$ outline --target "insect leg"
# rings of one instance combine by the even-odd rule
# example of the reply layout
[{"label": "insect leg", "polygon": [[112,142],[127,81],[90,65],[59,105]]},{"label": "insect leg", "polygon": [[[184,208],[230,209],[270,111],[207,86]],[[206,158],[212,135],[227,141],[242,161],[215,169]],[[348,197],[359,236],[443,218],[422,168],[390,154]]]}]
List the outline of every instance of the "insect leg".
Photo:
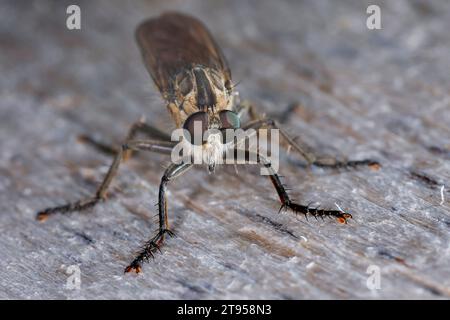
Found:
[{"label": "insect leg", "polygon": [[256,111],[253,104],[246,100],[242,101],[244,102],[238,104],[236,107],[236,113],[237,111],[239,117],[241,118],[247,112],[251,120],[256,120],[260,119],[260,117]]},{"label": "insect leg", "polygon": [[92,207],[97,204],[100,200],[105,199],[107,190],[112,180],[117,173],[118,169],[123,157],[123,153],[127,150],[144,150],[167,154],[170,154],[174,143],[172,142],[164,142],[145,140],[134,140],[122,145],[115,157],[113,162],[108,171],[103,181],[98,188],[94,196],[60,206],[48,208],[41,211],[36,216],[37,220],[42,221],[46,220],[51,215],[57,213],[67,213],[75,211],[81,211]]},{"label": "insect leg", "polygon": [[[247,112],[251,120],[257,120],[264,119],[266,116],[263,114],[258,113],[254,105],[248,100],[243,101],[238,103],[235,109],[235,113],[236,111],[241,118]],[[284,123],[293,115],[297,108],[301,104],[297,103],[293,103],[288,105],[287,109],[280,114],[278,113],[276,116],[280,123]],[[275,118],[275,115],[272,116]]]},{"label": "insect leg", "polygon": [[270,172],[269,177],[276,190],[280,200],[281,204],[280,211],[290,209],[297,214],[303,214],[307,218],[308,215],[311,215],[316,218],[330,217],[334,217],[341,223],[347,223],[347,219],[352,218],[351,214],[344,212],[336,210],[329,210],[310,207],[309,205],[302,205],[295,202],[291,200],[287,192],[278,175],[272,167],[270,161],[263,156],[258,153],[246,150],[240,150],[234,149],[234,155],[239,154],[239,151],[243,151],[247,161],[250,159],[256,159],[258,163],[264,166]]},{"label": "insect leg", "polygon": [[150,138],[153,138],[164,141],[170,141],[171,139],[170,135],[162,131],[161,130],[146,123],[141,119],[133,124],[130,128],[127,137],[128,140],[131,140],[135,138],[138,133],[142,133],[146,135]]},{"label": "insect leg", "polygon": [[[149,125],[145,123],[146,122],[142,119],[133,124],[130,128],[127,135],[126,140],[127,141],[133,140],[137,135],[138,133],[142,133],[149,137],[149,138],[153,138],[164,141],[171,141],[171,136],[155,127]],[[127,150],[124,154],[124,160],[127,161],[131,156],[133,150]]]},{"label": "insect leg", "polygon": [[139,273],[141,270],[141,265],[151,257],[155,251],[159,251],[164,239],[165,235],[174,236],[173,232],[169,228],[167,212],[167,206],[166,191],[168,182],[178,177],[187,171],[193,165],[190,163],[173,164],[173,162],[166,170],[161,180],[159,192],[158,212],[159,214],[159,228],[158,233],[146,242],[145,242],[143,246],[129,266],[126,267],[124,273],[132,271]]},{"label": "insect leg", "polygon": [[360,166],[368,166],[374,169],[378,169],[381,165],[376,161],[368,159],[360,160],[344,161],[340,161],[334,158],[318,158],[312,153],[306,150],[310,149],[303,143],[290,137],[285,130],[280,127],[273,119],[262,119],[248,122],[242,129],[246,130],[251,128],[256,130],[263,127],[267,127],[275,129],[278,129],[282,137],[287,143],[291,147],[306,159],[309,165],[313,165],[321,167],[334,168],[354,168]]},{"label": "insect leg", "polygon": [[[134,139],[139,133],[145,134],[148,138],[155,139],[163,141],[171,141],[170,136],[166,133],[153,126],[146,124],[143,119],[141,119],[131,125],[126,136],[125,141],[129,141]],[[83,134],[78,136],[79,141],[86,143],[103,153],[114,155],[116,155],[118,151],[117,149],[94,138],[88,135]],[[131,155],[131,151],[127,151],[123,159],[129,159]]]}]

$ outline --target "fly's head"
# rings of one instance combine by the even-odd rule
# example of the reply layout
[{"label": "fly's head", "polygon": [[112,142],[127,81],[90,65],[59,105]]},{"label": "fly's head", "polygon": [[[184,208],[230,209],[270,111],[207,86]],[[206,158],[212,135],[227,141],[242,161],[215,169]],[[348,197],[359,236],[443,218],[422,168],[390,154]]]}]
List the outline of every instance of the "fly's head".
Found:
[{"label": "fly's head", "polygon": [[213,172],[216,164],[222,160],[224,153],[232,143],[234,138],[233,130],[240,128],[240,120],[238,114],[231,110],[233,107],[231,81],[226,79],[224,75],[213,69],[200,66],[195,66],[190,69],[184,70],[178,73],[175,82],[175,90],[176,103],[179,109],[181,121],[185,130],[185,140],[194,158],[201,156],[201,162],[207,164],[209,172]]},{"label": "fly's head", "polygon": [[[190,115],[183,124],[185,142],[189,145],[189,149],[191,150],[191,154],[194,158],[201,157],[201,161],[207,164],[209,173],[213,172],[216,164],[221,162],[226,151],[234,145],[235,138],[234,131],[240,128],[240,119],[238,114],[233,111],[226,109],[218,111],[199,111]],[[197,163],[194,159],[194,163]]]}]

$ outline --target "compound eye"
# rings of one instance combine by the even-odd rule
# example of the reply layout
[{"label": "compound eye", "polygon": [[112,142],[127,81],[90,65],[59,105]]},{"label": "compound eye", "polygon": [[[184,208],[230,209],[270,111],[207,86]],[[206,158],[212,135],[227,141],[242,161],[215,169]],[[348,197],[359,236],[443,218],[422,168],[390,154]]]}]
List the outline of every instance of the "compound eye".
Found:
[{"label": "compound eye", "polygon": [[235,134],[234,130],[240,128],[240,119],[237,113],[227,110],[223,110],[219,112],[219,117],[221,124],[221,128],[223,143],[227,144],[233,141],[235,137],[234,133]]},{"label": "compound eye", "polygon": [[236,129],[240,128],[240,119],[237,113],[234,112],[229,110],[223,110],[219,112],[219,118],[221,122],[221,129]]},{"label": "compound eye", "polygon": [[201,111],[193,114],[188,117],[184,123],[183,128],[189,133],[190,137],[185,133],[185,137],[191,144],[200,145],[206,142],[202,140],[204,132],[208,130],[208,113]]}]

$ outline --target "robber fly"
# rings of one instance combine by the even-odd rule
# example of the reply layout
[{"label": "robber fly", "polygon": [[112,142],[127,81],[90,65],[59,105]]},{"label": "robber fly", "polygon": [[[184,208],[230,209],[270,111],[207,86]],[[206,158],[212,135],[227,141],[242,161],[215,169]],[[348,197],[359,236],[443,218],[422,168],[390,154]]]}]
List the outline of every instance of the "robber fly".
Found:
[{"label": "robber fly", "polygon": [[[262,127],[278,129],[282,138],[311,164],[334,167],[353,166],[362,164],[375,165],[377,163],[367,160],[347,162],[322,163],[304,147],[288,136],[284,130],[280,128],[274,120],[257,116],[251,104],[236,104],[233,98],[233,84],[230,70],[222,52],[204,25],[195,18],[179,13],[166,13],[158,17],[145,21],[136,29],[136,39],[141,51],[145,65],[165,101],[177,128],[183,128],[193,136],[194,123],[201,123],[202,132],[212,128],[221,129],[257,129]],[[45,209],[37,214],[37,218],[42,221],[54,213],[65,213],[84,210],[92,207],[105,198],[107,190],[116,174],[122,160],[130,156],[131,151],[149,151],[170,154],[175,143],[164,133],[140,121],[132,125],[125,141],[118,152],[104,179],[94,196],[61,206]],[[143,262],[148,260],[162,245],[166,235],[173,236],[173,232],[169,229],[166,192],[168,183],[178,177],[192,167],[192,163],[182,161],[178,163],[171,163],[166,169],[160,182],[158,199],[159,231],[145,243],[132,262],[125,268],[125,272],[133,271],[139,273]],[[338,210],[326,210],[299,204],[291,200],[277,173],[271,169],[271,162],[259,154],[256,161],[269,170],[269,177],[275,188],[281,202],[281,209],[289,209],[296,213],[318,217],[334,217],[343,224],[352,216],[348,213]],[[212,172],[216,163],[228,149],[237,147],[231,142],[226,142],[228,148],[221,148],[216,141],[209,138],[200,142],[201,148],[205,149],[209,155],[206,163],[208,170]],[[135,138],[138,132],[144,132],[157,139],[153,140],[140,140]],[[246,112],[252,120],[242,126],[241,117]]]}]

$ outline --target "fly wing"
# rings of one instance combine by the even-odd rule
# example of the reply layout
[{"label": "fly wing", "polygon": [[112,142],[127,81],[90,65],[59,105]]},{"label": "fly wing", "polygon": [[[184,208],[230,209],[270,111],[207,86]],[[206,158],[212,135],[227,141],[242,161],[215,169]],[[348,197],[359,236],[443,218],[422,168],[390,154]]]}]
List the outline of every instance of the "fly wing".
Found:
[{"label": "fly wing", "polygon": [[138,26],[136,33],[137,42],[141,50],[146,67],[157,86],[165,99],[169,100],[173,99],[175,76],[181,71],[194,65],[200,65],[214,69],[223,74],[226,83],[231,83],[231,74],[227,63],[222,52],[204,25],[196,19],[190,16],[173,12],[168,12],[156,18],[147,20]]}]

